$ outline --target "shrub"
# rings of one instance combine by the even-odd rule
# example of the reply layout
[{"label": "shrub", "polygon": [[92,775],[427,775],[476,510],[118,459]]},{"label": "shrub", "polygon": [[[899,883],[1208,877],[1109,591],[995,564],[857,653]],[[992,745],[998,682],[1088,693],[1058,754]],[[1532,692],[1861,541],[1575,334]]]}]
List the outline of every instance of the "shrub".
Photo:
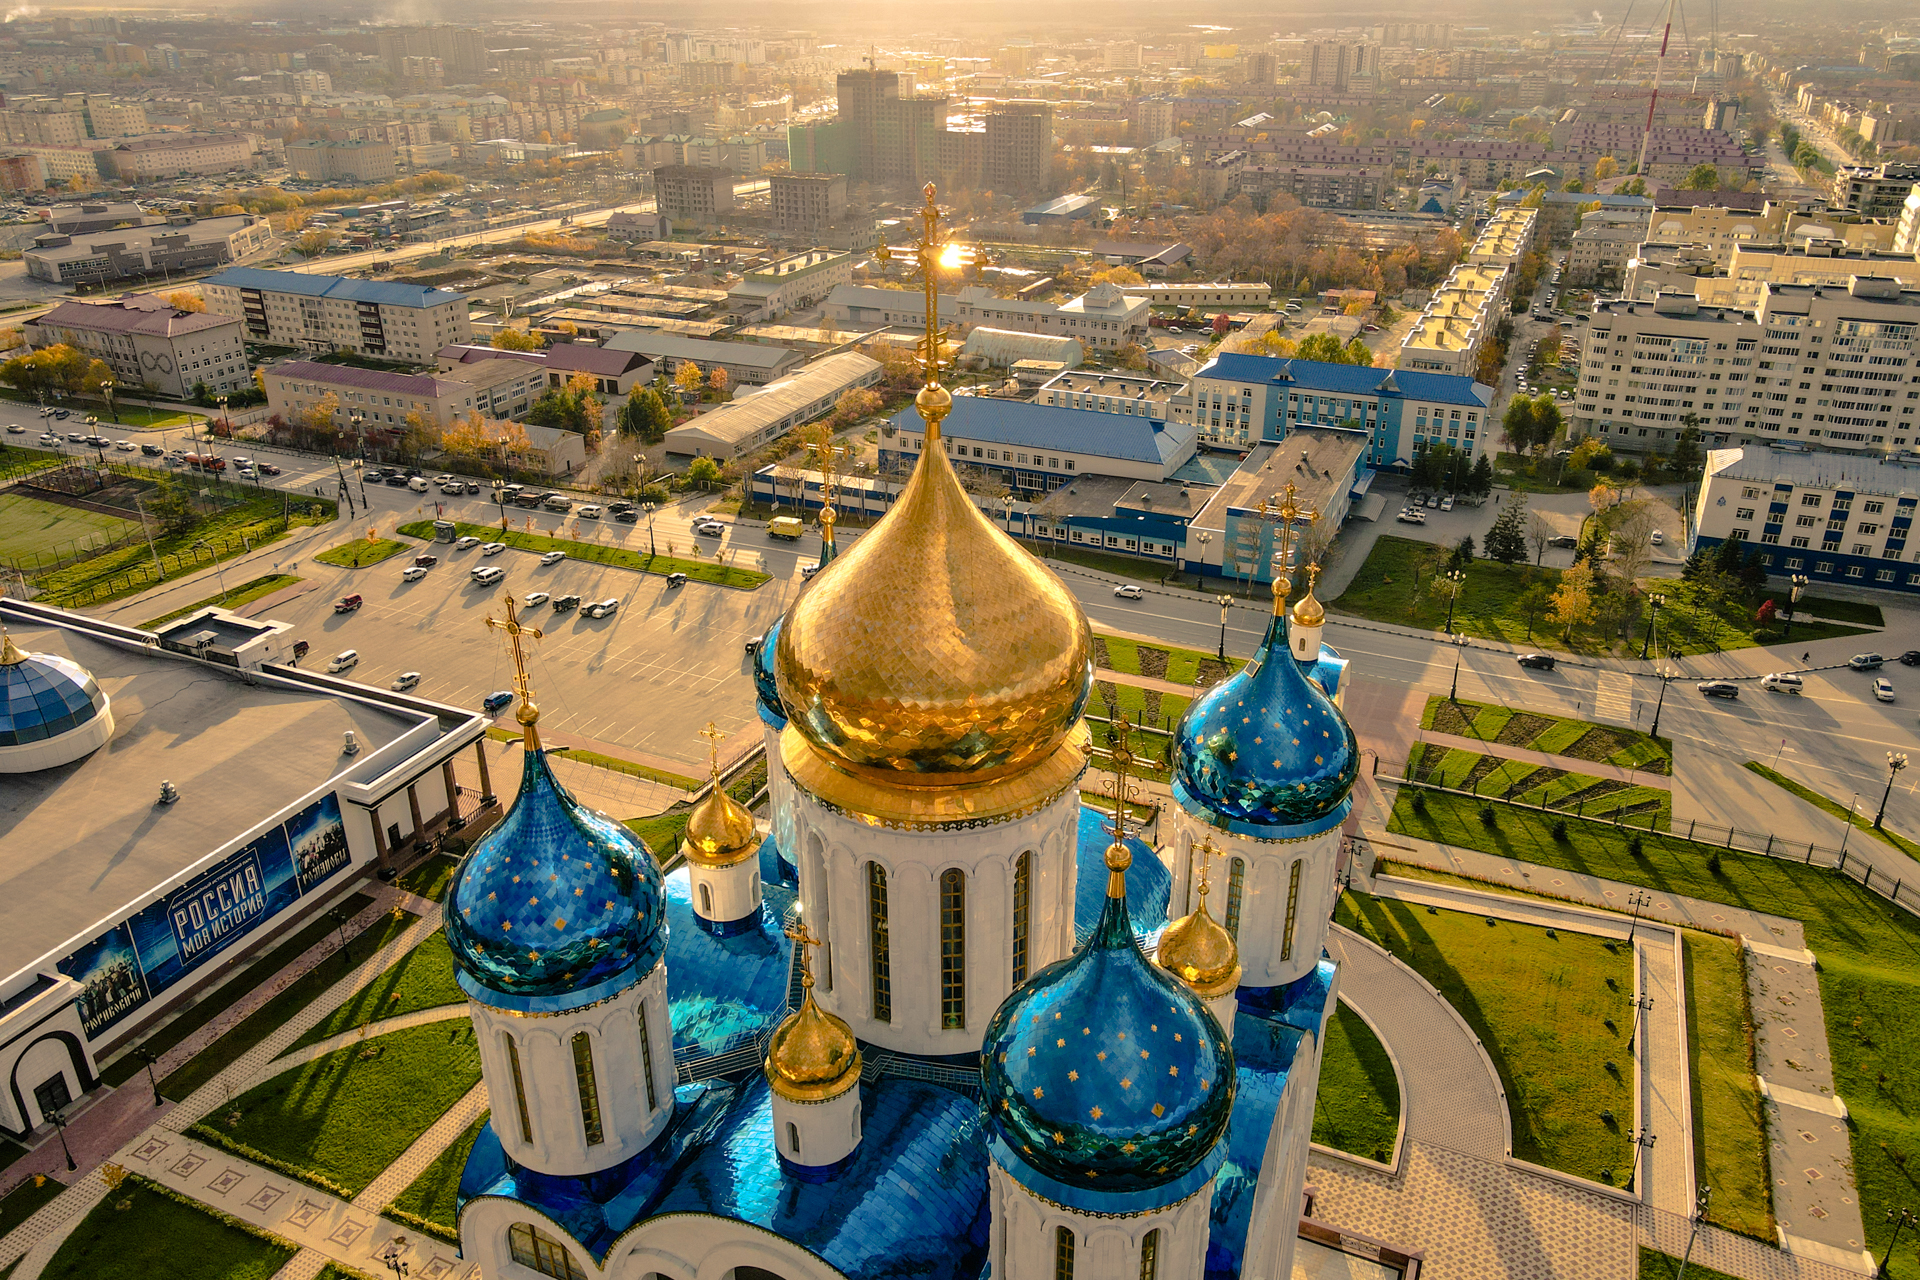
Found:
[{"label": "shrub", "polygon": [[1557,819],[1552,823],[1551,830],[1552,837],[1555,841],[1563,843],[1568,842],[1568,828],[1565,819]]},{"label": "shrub", "polygon": [[1427,808],[1424,792],[1416,790],[1412,795],[1411,806],[1415,813],[1424,814]]},{"label": "shrub", "polygon": [[1483,805],[1480,810],[1480,820],[1483,826],[1491,829],[1496,827],[1498,822],[1496,810],[1492,805]]},{"label": "shrub", "polygon": [[1643,857],[1643,840],[1638,834],[1630,837],[1627,843],[1627,849],[1630,855],[1637,859]]},{"label": "shrub", "polygon": [[1707,870],[1712,875],[1719,877],[1722,873],[1721,858],[1717,851],[1709,855],[1707,862]]}]

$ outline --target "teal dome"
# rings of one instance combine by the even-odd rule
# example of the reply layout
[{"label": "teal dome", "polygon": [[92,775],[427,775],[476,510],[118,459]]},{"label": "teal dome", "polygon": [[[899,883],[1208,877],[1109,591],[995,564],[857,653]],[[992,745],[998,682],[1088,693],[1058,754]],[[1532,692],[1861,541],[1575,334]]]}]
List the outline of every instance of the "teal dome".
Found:
[{"label": "teal dome", "polygon": [[1196,995],[1142,954],[1131,929],[1125,898],[1109,895],[1098,928],[1075,954],[1040,971],[1005,1000],[987,1029],[983,1051],[985,1101],[997,1136],[1016,1161],[1008,1173],[1052,1199],[1060,1198],[1043,1180],[1096,1192],[1136,1192],[1164,1186],[1200,1169],[1225,1130],[1232,1107],[1236,1076],[1228,1037]]},{"label": "teal dome", "polygon": [[779,694],[775,665],[778,638],[784,619],[783,615],[774,621],[758,642],[755,650],[753,674],[756,689],[758,714],[763,722],[776,730],[784,729],[787,719],[785,709]]},{"label": "teal dome", "polygon": [[1177,801],[1192,815],[1228,831],[1258,838],[1296,837],[1330,829],[1345,817],[1360,764],[1356,737],[1342,713],[1290,656],[1285,609],[1278,609],[1257,653],[1245,668],[1192,702],[1176,731],[1172,791]]},{"label": "teal dome", "polygon": [[526,751],[519,792],[505,816],[462,860],[447,896],[446,929],[462,988],[485,1004],[532,1011],[569,1007],[597,989],[649,973],[666,946],[663,878],[646,844],[618,823],[579,804],[554,778],[543,750]]}]

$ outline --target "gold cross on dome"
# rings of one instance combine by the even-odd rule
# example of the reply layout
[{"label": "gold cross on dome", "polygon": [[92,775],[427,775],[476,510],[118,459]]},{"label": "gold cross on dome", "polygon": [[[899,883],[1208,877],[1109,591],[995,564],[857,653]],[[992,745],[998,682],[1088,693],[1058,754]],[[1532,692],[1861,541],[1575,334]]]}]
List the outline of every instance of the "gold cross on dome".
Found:
[{"label": "gold cross on dome", "polygon": [[821,941],[808,930],[804,921],[798,921],[784,930],[785,935],[801,948],[802,979],[803,987],[810,989],[815,985],[811,969],[811,949],[821,945]]},{"label": "gold cross on dome", "polygon": [[1109,734],[1109,757],[1113,765],[1115,776],[1111,784],[1103,783],[1103,787],[1110,787],[1114,800],[1113,822],[1107,829],[1117,842],[1125,840],[1126,834],[1127,801],[1138,793],[1138,789],[1129,782],[1128,772],[1139,763],[1139,758],[1131,749],[1133,725],[1125,714],[1113,721]]},{"label": "gold cross on dome", "polygon": [[710,720],[704,728],[699,731],[700,735],[708,739],[709,745],[711,776],[716,782],[719,776],[718,759],[718,751],[719,743],[730,735],[718,729],[716,723]]},{"label": "gold cross on dome", "polygon": [[1211,858],[1218,852],[1209,834],[1197,849],[1200,856],[1199,877],[1197,892],[1203,901],[1210,891],[1209,868]]},{"label": "gold cross on dome", "polygon": [[515,716],[525,732],[525,746],[533,751],[541,748],[536,726],[540,711],[533,699],[527,667],[527,656],[522,643],[523,635],[538,640],[545,634],[540,629],[528,626],[519,621],[517,604],[510,592],[502,596],[507,617],[503,622],[489,614],[484,624],[491,629],[502,631],[507,635],[515,668],[514,689],[520,704]]}]

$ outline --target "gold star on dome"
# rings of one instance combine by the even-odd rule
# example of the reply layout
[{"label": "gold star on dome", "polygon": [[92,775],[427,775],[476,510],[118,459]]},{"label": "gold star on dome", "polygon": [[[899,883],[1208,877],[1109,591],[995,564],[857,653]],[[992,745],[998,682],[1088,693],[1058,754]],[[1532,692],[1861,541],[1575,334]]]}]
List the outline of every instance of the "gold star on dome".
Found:
[{"label": "gold star on dome", "polygon": [[1097,1121],[1102,1118],[1104,1113],[1100,1107],[1096,1105],[1090,1111],[1091,1118]]},{"label": "gold star on dome", "polygon": [[1177,1066],[1169,1066],[1169,1072],[1170,1076],[1178,1077],[1178,1067]]},{"label": "gold star on dome", "polygon": [[1124,1143],[1121,1148],[1124,1153],[1132,1154],[1137,1149],[1135,1144],[1131,1142]]},{"label": "gold star on dome", "polygon": [[1044,1093],[1042,1087],[1035,1087],[1032,1091],[1034,1099],[1039,1100],[1044,1097]]},{"label": "gold star on dome", "polygon": [[1052,1134],[1053,1141],[1057,1144],[1063,1144],[1065,1139],[1063,1134],[1057,1131]]},{"label": "gold star on dome", "polygon": [[1070,1082],[1076,1082],[1079,1078],[1077,1070],[1070,1070],[1069,1077]]},{"label": "gold star on dome", "polygon": [[1156,1118],[1163,1116],[1165,1112],[1163,1104],[1155,1103],[1151,1109]]}]

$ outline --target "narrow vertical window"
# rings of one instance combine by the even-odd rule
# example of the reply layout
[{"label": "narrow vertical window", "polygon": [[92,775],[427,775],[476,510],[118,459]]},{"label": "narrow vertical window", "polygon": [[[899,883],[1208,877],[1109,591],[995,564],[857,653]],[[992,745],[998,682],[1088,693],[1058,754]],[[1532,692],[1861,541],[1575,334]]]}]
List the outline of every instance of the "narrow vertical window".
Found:
[{"label": "narrow vertical window", "polygon": [[1064,1226],[1056,1227],[1055,1239],[1056,1243],[1055,1258],[1055,1280],[1073,1280],[1074,1268],[1075,1238],[1071,1229]]},{"label": "narrow vertical window", "polygon": [[587,1032],[578,1032],[572,1038],[571,1043],[585,1139],[588,1146],[601,1144],[604,1139],[592,1056],[591,1039]]},{"label": "narrow vertical window", "polygon": [[1296,859],[1292,864],[1290,875],[1284,929],[1282,937],[1282,960],[1290,960],[1292,952],[1303,860]]},{"label": "narrow vertical window", "polygon": [[1014,882],[1013,917],[1012,984],[1017,986],[1026,980],[1029,967],[1029,936],[1031,905],[1031,852],[1022,852],[1016,861]]},{"label": "narrow vertical window", "polygon": [[1160,1229],[1154,1228],[1146,1233],[1142,1241],[1140,1257],[1139,1280],[1157,1280],[1157,1256],[1160,1239]]},{"label": "narrow vertical window", "polygon": [[713,914],[710,887],[703,883],[698,886],[700,902],[700,911],[702,916],[708,919],[713,919]]},{"label": "narrow vertical window", "polygon": [[870,945],[872,992],[872,1015],[876,1021],[891,1022],[890,956],[888,934],[888,905],[886,872],[878,863],[868,863],[868,880],[870,920]]},{"label": "narrow vertical window", "polygon": [[637,1007],[638,1030],[649,1115],[657,1108],[657,1088],[654,1075],[649,1026],[644,1002]]},{"label": "narrow vertical window", "polygon": [[514,1262],[557,1280],[586,1280],[584,1273],[564,1244],[528,1223],[518,1223],[509,1228],[510,1254]]},{"label": "narrow vertical window", "polygon": [[516,1043],[511,1034],[507,1034],[505,1038],[512,1085],[516,1102],[517,1114],[522,1142],[532,1143],[529,1108],[525,1091],[521,1065]]},{"label": "narrow vertical window", "polygon": [[1241,915],[1245,873],[1245,860],[1236,856],[1230,862],[1230,871],[1225,929],[1237,941]]},{"label": "narrow vertical window", "polygon": [[800,1138],[797,1126],[789,1121],[786,1126],[786,1131],[788,1150],[791,1156],[798,1157],[801,1151]]},{"label": "narrow vertical window", "polygon": [[940,938],[942,1025],[945,1030],[965,1028],[965,932],[964,928],[965,886],[964,873],[955,868],[942,873],[940,885]]}]

